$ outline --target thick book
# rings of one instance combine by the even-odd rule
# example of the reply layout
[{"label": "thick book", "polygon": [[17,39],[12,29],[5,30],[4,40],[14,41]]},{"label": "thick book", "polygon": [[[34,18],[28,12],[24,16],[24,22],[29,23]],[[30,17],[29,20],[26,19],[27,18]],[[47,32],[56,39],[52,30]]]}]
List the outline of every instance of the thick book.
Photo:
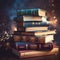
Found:
[{"label": "thick book", "polygon": [[27,15],[32,16],[46,16],[46,10],[40,9],[20,9],[22,10],[17,10],[17,16]]},{"label": "thick book", "polygon": [[38,22],[42,21],[42,17],[40,16],[20,16],[15,18],[14,17],[14,21],[18,22],[22,22],[23,20],[23,22],[28,21],[40,21]]},{"label": "thick book", "polygon": [[40,31],[47,31],[48,29],[48,27],[46,26],[44,27],[43,25],[42,27],[38,26],[36,27],[27,27],[26,26],[25,31],[30,32],[31,31],[35,32]]},{"label": "thick book", "polygon": [[47,30],[49,31],[41,32],[35,32],[34,35],[37,36],[47,35],[54,34],[52,35],[56,34],[56,30],[51,30],[53,31]]},{"label": "thick book", "polygon": [[42,22],[32,21],[34,22],[30,21],[26,21],[24,22],[23,23],[23,27],[42,27],[40,26],[44,27],[42,26],[50,27],[48,26],[51,25],[46,22]]},{"label": "thick book", "polygon": [[58,55],[59,51],[59,47],[57,45],[53,44],[53,49],[49,51],[45,51],[39,50],[41,51],[31,50],[23,50],[19,51],[13,48],[12,49],[12,53],[13,53],[21,58],[27,58],[36,57],[40,57],[53,55]]},{"label": "thick book", "polygon": [[[14,41],[26,42],[35,43],[52,43],[53,40],[54,42],[54,35],[50,35],[40,36],[31,36],[19,35],[20,36],[14,35]],[[28,37],[28,38],[27,39],[27,37]]]},{"label": "thick book", "polygon": [[41,22],[37,21],[27,21],[23,22],[16,22],[17,27],[40,27],[44,26],[49,27],[50,24],[46,22],[42,22],[41,20]]},{"label": "thick book", "polygon": [[23,50],[51,50],[53,48],[53,44],[51,43],[44,43],[46,44],[42,43],[35,43],[23,42],[16,42],[16,48],[18,51]]},{"label": "thick book", "polygon": [[39,27],[41,26],[33,27],[22,27],[18,26],[17,29],[17,31],[21,31],[30,32],[36,32],[40,31],[43,32],[48,30],[48,26],[46,26],[42,27],[44,26]]},{"label": "thick book", "polygon": [[42,31],[38,32],[34,32],[30,31],[28,32],[24,31],[26,32],[22,31],[14,31],[14,35],[20,35],[31,36],[40,36],[44,35],[42,36],[47,35],[52,35],[56,34],[56,31],[55,30],[49,31],[51,30],[47,30],[47,31],[40,32]]}]

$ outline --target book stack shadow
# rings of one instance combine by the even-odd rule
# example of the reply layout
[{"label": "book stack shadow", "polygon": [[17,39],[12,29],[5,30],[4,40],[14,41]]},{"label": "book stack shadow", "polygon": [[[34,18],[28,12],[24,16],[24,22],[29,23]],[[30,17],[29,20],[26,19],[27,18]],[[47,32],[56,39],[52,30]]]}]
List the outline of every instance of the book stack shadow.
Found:
[{"label": "book stack shadow", "polygon": [[51,53],[49,52],[48,54],[48,51],[52,51],[53,50],[53,46],[54,36],[56,33],[56,32],[55,28],[51,25],[51,21],[47,19],[49,18],[48,17],[46,13],[48,12],[42,9],[20,9],[22,10],[17,10],[17,17],[14,18],[14,20],[16,23],[17,31],[14,31],[13,38],[14,39],[16,48],[12,48],[13,53],[21,57],[22,55],[22,58],[30,57],[39,56],[46,55],[47,53],[47,55]]}]

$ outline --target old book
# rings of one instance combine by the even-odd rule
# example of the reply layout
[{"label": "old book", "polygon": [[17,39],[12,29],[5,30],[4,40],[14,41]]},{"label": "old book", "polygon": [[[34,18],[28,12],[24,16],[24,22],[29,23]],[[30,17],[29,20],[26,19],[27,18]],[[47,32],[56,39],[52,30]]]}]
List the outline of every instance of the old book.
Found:
[{"label": "old book", "polygon": [[42,21],[42,17],[40,16],[23,16],[25,15],[14,18],[14,21],[19,22],[31,21],[38,21],[38,22]]},{"label": "old book", "polygon": [[37,36],[47,35],[54,34],[52,35],[56,34],[56,30],[51,30],[53,31],[47,30],[49,31],[41,32],[35,32],[34,35]]},{"label": "old book", "polygon": [[46,11],[42,9],[20,9],[22,10],[17,10],[17,16],[27,15],[32,16],[46,16]]},{"label": "old book", "polygon": [[47,31],[48,29],[48,27],[27,27],[26,26],[25,31],[29,31],[27,32],[32,31],[34,32],[39,31]]},{"label": "old book", "polygon": [[15,36],[16,35],[20,35],[29,36],[41,36],[48,35],[52,35],[56,34],[56,31],[55,30],[49,31],[51,30],[47,30],[47,31],[40,32],[42,31],[37,32],[27,31],[29,32],[25,31],[26,32],[22,31],[14,31]]},{"label": "old book", "polygon": [[12,50],[13,53],[21,58],[26,58],[31,57],[29,58],[34,57],[38,57],[47,56],[54,55],[58,55],[59,51],[59,47],[57,45],[53,44],[53,49],[49,51],[45,51],[39,50],[41,51],[31,50],[25,50],[21,51],[23,50],[19,51],[15,49],[13,47]]},{"label": "old book", "polygon": [[24,23],[23,21],[23,26],[26,27],[36,27],[41,26],[39,27],[43,26],[41,27],[45,26],[46,26],[46,27],[50,25],[51,24],[46,23],[48,22],[44,22],[32,21],[34,22],[30,21],[25,21]]},{"label": "old book", "polygon": [[51,43],[35,43],[23,42],[16,42],[16,48],[18,51],[23,50],[51,50],[53,48],[53,44]]},{"label": "old book", "polygon": [[29,21],[25,22],[18,22],[16,23],[17,27],[39,27],[46,26],[47,27],[48,25],[48,28],[50,24],[49,24],[46,22],[42,22],[34,21],[36,22],[32,21]]},{"label": "old book", "polygon": [[43,26],[39,27],[40,26],[36,27],[19,27],[18,25],[17,30],[17,31],[21,31],[30,32],[39,32],[37,31],[43,32],[48,30],[48,27],[47,26],[41,27]]}]

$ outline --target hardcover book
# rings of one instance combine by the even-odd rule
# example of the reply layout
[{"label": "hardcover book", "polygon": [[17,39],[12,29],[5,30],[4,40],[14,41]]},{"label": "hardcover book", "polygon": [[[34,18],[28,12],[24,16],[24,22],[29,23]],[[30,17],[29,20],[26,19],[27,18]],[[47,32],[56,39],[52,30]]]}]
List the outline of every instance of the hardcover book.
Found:
[{"label": "hardcover book", "polygon": [[22,22],[29,21],[42,21],[42,16],[23,16],[25,15],[17,17],[13,20],[17,22],[21,22],[24,21]]},{"label": "hardcover book", "polygon": [[27,15],[32,16],[46,16],[46,11],[42,9],[20,9],[22,10],[17,10],[17,16]]},{"label": "hardcover book", "polygon": [[12,51],[13,53],[21,58],[27,58],[31,57],[29,58],[34,57],[38,57],[47,56],[54,55],[58,55],[59,51],[59,47],[57,45],[53,44],[53,49],[49,50],[50,51],[46,51],[38,50],[40,51],[32,50],[23,50],[19,51],[13,48],[12,47]]}]

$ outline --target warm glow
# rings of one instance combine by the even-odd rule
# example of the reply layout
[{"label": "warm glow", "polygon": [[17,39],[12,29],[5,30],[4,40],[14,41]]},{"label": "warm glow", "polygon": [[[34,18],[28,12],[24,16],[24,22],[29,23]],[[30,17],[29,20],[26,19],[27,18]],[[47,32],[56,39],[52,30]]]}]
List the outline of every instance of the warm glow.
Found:
[{"label": "warm glow", "polygon": [[11,27],[12,32],[13,31],[17,31],[17,27],[13,24]]},{"label": "warm glow", "polygon": [[14,27],[14,31],[17,31],[17,29],[18,28]]}]

